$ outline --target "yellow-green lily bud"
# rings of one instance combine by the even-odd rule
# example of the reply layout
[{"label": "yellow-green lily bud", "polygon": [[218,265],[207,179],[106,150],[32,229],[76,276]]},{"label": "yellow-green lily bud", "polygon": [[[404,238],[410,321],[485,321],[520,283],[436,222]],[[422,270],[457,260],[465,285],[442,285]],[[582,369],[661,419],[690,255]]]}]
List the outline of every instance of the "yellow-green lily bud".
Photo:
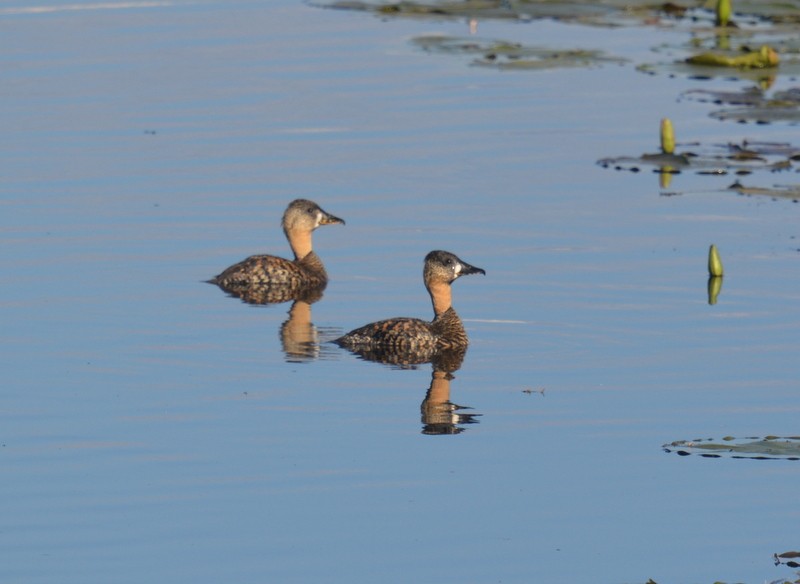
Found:
[{"label": "yellow-green lily bud", "polygon": [[715,245],[713,244],[709,247],[708,266],[709,276],[716,276],[720,277],[724,275],[723,265],[721,261],[719,253]]},{"label": "yellow-green lily bud", "polygon": [[664,154],[673,154],[675,147],[675,141],[673,125],[669,118],[663,118],[661,121],[660,131],[661,149]]},{"label": "yellow-green lily bud", "polygon": [[731,4],[731,0],[717,0],[716,11],[716,25],[720,27],[726,27],[730,19],[732,9]]}]

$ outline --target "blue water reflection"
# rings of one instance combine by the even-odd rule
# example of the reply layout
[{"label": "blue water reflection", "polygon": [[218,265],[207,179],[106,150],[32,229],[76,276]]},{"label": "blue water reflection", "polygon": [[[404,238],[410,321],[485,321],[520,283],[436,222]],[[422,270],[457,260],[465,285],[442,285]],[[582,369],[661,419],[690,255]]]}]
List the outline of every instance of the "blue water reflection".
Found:
[{"label": "blue water reflection", "polygon": [[[0,402],[0,580],[5,582],[280,581],[545,581],[591,579],[604,582],[765,581],[793,575],[772,556],[796,545],[797,462],[674,456],[660,447],[675,440],[732,436],[796,436],[800,303],[797,204],[729,192],[721,178],[684,172],[671,178],[677,196],[661,196],[658,173],[617,173],[594,164],[603,157],[653,150],[661,117],[673,118],[682,141],[739,142],[749,136],[780,142],[796,141],[796,127],[726,124],[707,117],[712,105],[675,99],[699,82],[687,78],[640,74],[634,65],[682,33],[663,28],[596,29],[553,22],[481,22],[481,35],[546,45],[583,44],[627,56],[631,65],[528,73],[500,72],[417,51],[407,39],[429,30],[466,35],[467,22],[380,18],[281,2],[45,3],[40,11],[0,12],[4,38],[0,205],[0,365],[4,374]],[[362,362],[329,342],[353,327],[394,314],[425,315],[429,309],[419,278],[419,259],[432,249],[453,249],[492,275],[459,287],[457,305],[470,338],[469,353],[454,373],[428,365],[403,369]],[[296,197],[310,197],[347,220],[347,228],[314,233],[331,280],[319,301],[252,306],[227,297],[203,280],[253,251],[286,249],[275,218]],[[713,242],[725,257],[725,282],[715,305],[708,304],[707,249]],[[714,80],[737,88],[746,81]]]}]

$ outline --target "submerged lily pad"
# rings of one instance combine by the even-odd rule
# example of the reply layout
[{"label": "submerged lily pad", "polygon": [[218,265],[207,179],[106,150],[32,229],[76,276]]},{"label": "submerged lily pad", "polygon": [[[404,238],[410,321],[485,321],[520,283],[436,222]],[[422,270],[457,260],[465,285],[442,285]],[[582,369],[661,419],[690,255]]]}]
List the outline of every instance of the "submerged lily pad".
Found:
[{"label": "submerged lily pad", "polygon": [[752,123],[765,124],[779,122],[800,122],[800,107],[796,106],[786,107],[788,106],[766,105],[757,107],[746,107],[727,109],[711,112],[709,117],[724,121],[733,121],[741,123],[751,122]]},{"label": "submerged lily pad", "polygon": [[684,456],[694,454],[709,458],[719,458],[727,455],[732,458],[800,460],[800,436],[787,437],[767,436],[762,438],[755,437],[743,438],[725,437],[718,441],[712,439],[680,440],[663,445],[664,451]]},{"label": "submerged lily pad", "polygon": [[422,0],[418,1],[404,0],[394,2],[362,0],[335,0],[321,5],[329,8],[367,11],[383,16],[451,18],[502,19],[527,21],[537,19],[549,19],[598,25],[622,24],[624,20],[628,20],[638,9],[644,14],[652,15],[656,9],[652,2],[645,1],[617,2],[613,1],[597,2],[578,2],[571,0],[556,2],[549,0]]},{"label": "submerged lily pad", "polygon": [[766,196],[775,199],[788,199],[795,203],[800,201],[800,185],[794,185],[776,186],[771,188],[759,187],[748,187],[741,184],[738,181],[727,188],[744,196]]},{"label": "submerged lily pad", "polygon": [[[689,8],[677,3],[648,0],[511,0],[333,0],[329,2],[322,2],[320,6],[338,9],[366,11],[382,16],[449,18],[507,19],[521,20],[550,19],[602,26],[616,26],[650,24],[658,24],[665,20],[685,19],[692,23],[707,21],[713,22],[713,2],[700,9]],[[790,24],[799,22],[797,0],[789,0],[785,2],[761,2],[757,0],[744,1],[737,0],[733,20],[756,20]]]},{"label": "submerged lily pad", "polygon": [[761,18],[766,19],[774,23],[796,23],[800,22],[800,0],[735,0],[734,7],[737,13],[756,15]]},{"label": "submerged lily pad", "polygon": [[546,69],[568,67],[584,67],[606,63],[623,63],[623,59],[607,55],[601,51],[585,50],[558,50],[549,48],[529,46],[503,41],[480,39],[473,37],[458,37],[439,35],[426,35],[413,38],[412,42],[424,50],[433,53],[460,54],[475,57],[471,64],[502,69]]},{"label": "submerged lily pad", "polygon": [[[692,144],[693,150],[675,154],[645,154],[633,157],[627,156],[601,159],[596,162],[603,167],[636,172],[640,171],[642,166],[656,167],[655,172],[676,172],[693,170],[699,174],[724,176],[730,174],[751,174],[757,171],[765,171],[775,172],[794,169],[794,161],[800,160],[800,149],[787,143],[744,141],[742,143],[714,144],[704,146],[700,144]],[[796,198],[788,195],[775,195],[780,197]]]},{"label": "submerged lily pad", "polygon": [[800,87],[776,92],[770,96],[766,91],[758,87],[750,87],[737,92],[696,89],[683,93],[687,97],[720,105],[739,106],[710,112],[710,116],[719,120],[734,121],[741,123],[748,122],[760,123],[785,122],[800,122]]}]

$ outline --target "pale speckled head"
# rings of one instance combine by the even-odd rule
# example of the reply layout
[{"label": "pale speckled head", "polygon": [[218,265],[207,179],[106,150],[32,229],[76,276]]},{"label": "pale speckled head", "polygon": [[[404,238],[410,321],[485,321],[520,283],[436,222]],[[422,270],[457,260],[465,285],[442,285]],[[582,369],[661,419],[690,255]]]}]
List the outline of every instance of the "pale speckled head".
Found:
[{"label": "pale speckled head", "polygon": [[427,254],[424,265],[423,274],[424,281],[428,285],[435,282],[439,282],[450,283],[461,276],[480,273],[486,275],[484,270],[471,265],[465,262],[452,253],[440,250],[434,250]]},{"label": "pale speckled head", "polygon": [[289,204],[283,216],[282,225],[285,232],[298,230],[310,232],[322,225],[335,224],[345,224],[344,220],[330,214],[325,211],[318,205],[312,201],[304,199],[296,199]]}]

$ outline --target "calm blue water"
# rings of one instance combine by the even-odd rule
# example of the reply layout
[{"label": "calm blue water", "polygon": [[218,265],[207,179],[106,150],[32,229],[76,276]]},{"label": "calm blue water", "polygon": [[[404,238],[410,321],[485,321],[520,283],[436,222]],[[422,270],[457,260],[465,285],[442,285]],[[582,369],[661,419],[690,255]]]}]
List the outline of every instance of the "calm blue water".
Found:
[{"label": "calm blue water", "polygon": [[[700,82],[635,72],[657,43],[678,43],[686,34],[655,29],[595,29],[548,22],[479,24],[480,35],[534,44],[601,48],[632,61],[623,66],[516,73],[470,67],[466,58],[421,53],[407,41],[429,32],[467,35],[464,22],[384,19],[282,2],[45,4],[53,11],[0,12],[3,81],[0,144],[0,368],[0,578],[4,582],[547,582],[589,579],[598,582],[759,582],[792,577],[792,570],[772,565],[772,554],[797,548],[799,463],[674,456],[660,449],[672,440],[798,434],[800,206],[721,191],[734,177],[676,176],[671,187],[683,196],[661,197],[657,174],[616,172],[595,165],[599,158],[656,151],[659,118],[672,117],[680,141],[796,140],[796,127],[724,124],[707,117],[712,105],[677,99]],[[431,382],[431,366],[402,370],[364,362],[326,343],[305,359],[286,354],[280,335],[290,304],[250,307],[201,282],[253,252],[289,254],[278,220],[289,199],[308,196],[348,223],[317,230],[314,243],[333,278],[323,299],[310,307],[313,322],[323,342],[366,322],[395,315],[430,316],[430,304],[421,283],[422,258],[430,249],[447,248],[488,273],[456,282],[453,297],[472,339],[470,350],[450,385],[450,399],[480,416],[455,436],[424,435],[420,408]],[[706,303],[706,253],[711,242],[719,246],[727,273],[717,305]],[[797,183],[795,172],[741,179],[762,186]],[[734,89],[745,85],[718,79],[701,87]]]}]

